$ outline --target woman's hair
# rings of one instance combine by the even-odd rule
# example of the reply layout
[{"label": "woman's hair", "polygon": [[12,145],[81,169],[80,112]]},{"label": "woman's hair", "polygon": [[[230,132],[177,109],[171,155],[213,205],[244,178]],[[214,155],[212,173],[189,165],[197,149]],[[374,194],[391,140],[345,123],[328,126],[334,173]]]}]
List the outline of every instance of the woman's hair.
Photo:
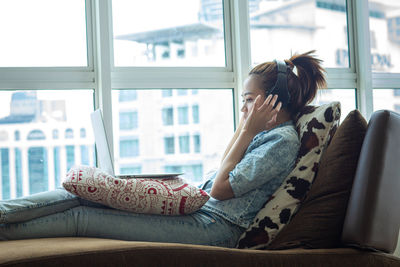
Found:
[{"label": "woman's hair", "polygon": [[[322,60],[316,58],[313,54],[316,51],[314,50],[301,54],[295,54],[289,59],[284,61],[288,67],[287,70],[287,84],[290,97],[290,101],[286,109],[294,116],[313,100],[316,95],[318,88],[322,88],[326,86],[326,83],[324,75],[325,70],[321,66]],[[270,89],[275,85],[277,78],[277,66],[276,62],[265,62],[254,67],[249,73],[249,75],[256,75],[261,78],[262,85],[266,95]],[[297,75],[293,71],[295,66],[297,70]]]}]

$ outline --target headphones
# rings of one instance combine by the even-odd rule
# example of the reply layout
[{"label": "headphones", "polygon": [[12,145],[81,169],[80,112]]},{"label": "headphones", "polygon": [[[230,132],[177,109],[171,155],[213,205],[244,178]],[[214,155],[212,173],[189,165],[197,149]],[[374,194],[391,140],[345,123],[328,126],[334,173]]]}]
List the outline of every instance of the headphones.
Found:
[{"label": "headphones", "polygon": [[274,95],[278,95],[277,103],[280,102],[282,103],[282,108],[286,107],[290,102],[290,95],[288,90],[287,81],[287,66],[285,62],[281,60],[274,60],[277,66],[277,79],[275,85],[268,91],[267,92],[267,96],[270,94]]}]

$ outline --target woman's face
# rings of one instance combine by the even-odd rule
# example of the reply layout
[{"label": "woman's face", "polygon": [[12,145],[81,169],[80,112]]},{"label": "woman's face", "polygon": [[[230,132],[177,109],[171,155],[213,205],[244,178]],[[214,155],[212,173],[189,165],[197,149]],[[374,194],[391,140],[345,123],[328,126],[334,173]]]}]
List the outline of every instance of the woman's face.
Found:
[{"label": "woman's face", "polygon": [[255,99],[260,94],[263,101],[266,98],[264,90],[261,89],[261,80],[258,76],[252,75],[251,75],[245,80],[244,85],[244,89],[242,93],[242,101],[243,105],[241,109],[242,112],[245,119],[247,118],[249,112],[254,104]]}]

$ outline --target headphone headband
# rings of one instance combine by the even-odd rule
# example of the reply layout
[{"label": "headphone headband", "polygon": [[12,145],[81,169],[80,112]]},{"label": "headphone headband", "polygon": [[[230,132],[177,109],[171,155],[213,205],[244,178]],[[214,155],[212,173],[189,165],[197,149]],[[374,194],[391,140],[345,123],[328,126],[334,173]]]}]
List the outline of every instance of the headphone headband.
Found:
[{"label": "headphone headband", "polygon": [[281,60],[274,60],[277,66],[277,79],[275,84],[271,90],[270,89],[269,94],[277,94],[278,96],[278,101],[282,102],[282,107],[286,107],[287,105],[290,101],[290,95],[288,90],[287,81],[287,66],[285,62]]}]

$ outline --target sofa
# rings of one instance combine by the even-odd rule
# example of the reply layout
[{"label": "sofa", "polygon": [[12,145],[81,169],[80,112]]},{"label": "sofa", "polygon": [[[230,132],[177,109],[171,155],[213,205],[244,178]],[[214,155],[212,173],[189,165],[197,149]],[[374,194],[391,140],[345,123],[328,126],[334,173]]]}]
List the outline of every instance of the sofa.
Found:
[{"label": "sofa", "polygon": [[[400,222],[400,212],[396,211],[400,204],[399,192],[400,188],[400,114],[384,110],[373,113],[367,127],[358,111],[351,112],[339,127],[327,148],[323,153],[317,177],[300,208],[288,224],[265,249],[243,249],[181,244],[141,242],[79,237],[46,238],[0,242],[0,266],[231,266],[400,266],[400,258],[393,255],[397,245]],[[349,127],[346,131],[340,128],[345,125]],[[336,179],[329,182],[329,177]]]}]

